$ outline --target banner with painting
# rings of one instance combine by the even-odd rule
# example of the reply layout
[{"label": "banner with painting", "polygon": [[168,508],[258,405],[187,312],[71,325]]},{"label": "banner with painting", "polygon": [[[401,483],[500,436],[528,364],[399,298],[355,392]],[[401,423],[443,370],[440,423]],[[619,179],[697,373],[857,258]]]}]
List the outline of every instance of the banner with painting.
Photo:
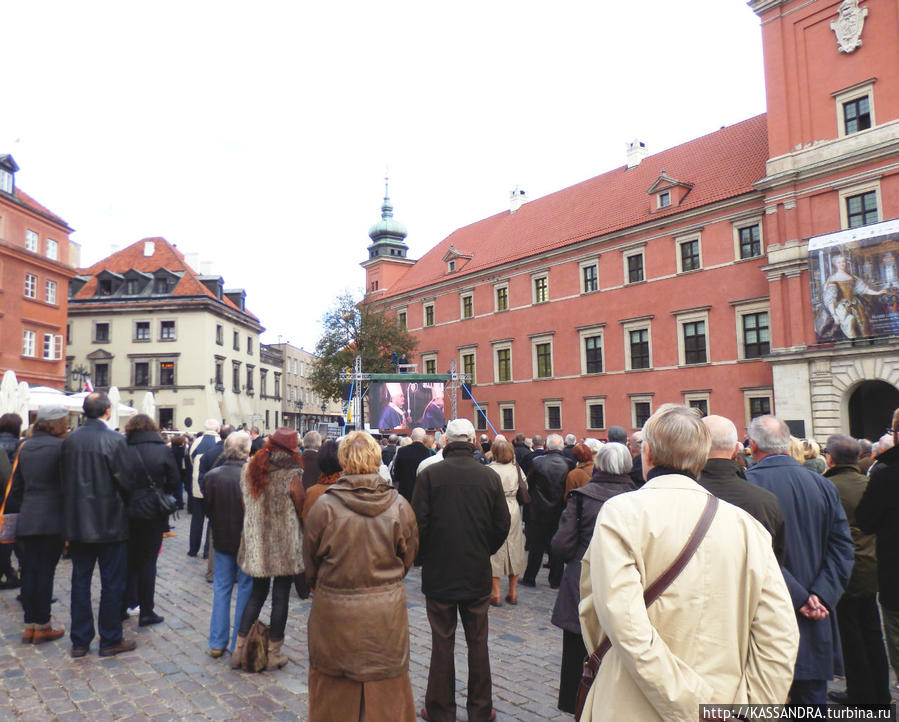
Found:
[{"label": "banner with painting", "polygon": [[370,426],[384,432],[408,433],[411,429],[419,426],[429,430],[444,429],[446,422],[444,411],[444,382],[407,383],[387,382],[372,382],[369,386]]},{"label": "banner with painting", "polygon": [[809,239],[809,264],[816,339],[820,343],[849,340],[899,334],[899,231],[899,219],[842,231]]}]

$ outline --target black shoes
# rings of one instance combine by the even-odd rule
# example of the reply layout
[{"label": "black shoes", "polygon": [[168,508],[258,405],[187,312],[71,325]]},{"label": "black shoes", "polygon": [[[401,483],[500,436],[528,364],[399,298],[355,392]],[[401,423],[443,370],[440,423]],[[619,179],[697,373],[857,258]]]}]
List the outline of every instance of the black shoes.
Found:
[{"label": "black shoes", "polygon": [[535,588],[537,586],[535,580],[528,580],[521,578],[523,579],[519,579],[519,584],[524,586],[527,587]]},{"label": "black shoes", "polygon": [[69,655],[73,658],[80,658],[85,656],[88,652],[88,648],[72,647]]},{"label": "black shoes", "polygon": [[164,617],[163,617],[154,613],[153,614],[139,617],[139,626],[143,627],[161,623],[164,621]]}]

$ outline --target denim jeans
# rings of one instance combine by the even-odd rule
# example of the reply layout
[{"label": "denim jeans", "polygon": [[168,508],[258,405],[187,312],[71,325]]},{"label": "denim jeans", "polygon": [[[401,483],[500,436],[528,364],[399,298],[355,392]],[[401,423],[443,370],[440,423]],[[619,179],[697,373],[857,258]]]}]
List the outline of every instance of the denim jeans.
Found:
[{"label": "denim jeans", "polygon": [[[215,560],[213,582],[214,595],[210,622],[209,649],[222,649],[229,648],[232,652],[235,645],[241,618],[252,589],[252,578],[237,567],[236,555],[213,551]],[[238,592],[236,601],[232,636],[229,647],[230,605],[235,576],[237,581]]]},{"label": "denim jeans", "polygon": [[93,543],[70,542],[70,557],[72,561],[71,600],[71,626],[70,637],[74,648],[88,648],[94,636],[94,624],[91,600],[91,582],[95,564],[99,562],[101,582],[101,592],[98,616],[98,624],[101,649],[119,644],[122,640],[122,628],[121,613],[127,573],[127,542]]}]

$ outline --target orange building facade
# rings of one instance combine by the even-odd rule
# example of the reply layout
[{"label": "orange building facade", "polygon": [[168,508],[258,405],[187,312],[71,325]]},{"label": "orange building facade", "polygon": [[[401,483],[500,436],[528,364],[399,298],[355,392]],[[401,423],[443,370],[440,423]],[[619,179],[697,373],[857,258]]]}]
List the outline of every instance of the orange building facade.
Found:
[{"label": "orange building facade", "polygon": [[62,389],[65,383],[65,337],[69,280],[75,275],[73,254],[77,256],[77,246],[68,240],[72,229],[61,219],[16,187],[14,177],[19,168],[11,156],[3,154],[0,158],[0,375],[8,369],[14,370],[19,381],[24,381],[33,386],[49,386]]},{"label": "orange building facade", "polygon": [[[516,191],[509,210],[455,231],[415,263],[405,258],[405,229],[392,219],[392,207],[386,199],[382,221],[373,227],[366,268],[367,301],[397,316],[418,339],[419,370],[446,373],[452,361],[473,379],[473,394],[487,418],[460,396],[459,413],[504,434],[562,432],[601,437],[613,423],[635,430],[661,403],[679,402],[731,418],[742,430],[754,415],[771,412],[789,421],[795,434],[822,437],[835,432],[879,438],[899,400],[899,337],[887,331],[855,335],[826,294],[836,270],[836,242],[827,235],[846,229],[890,228],[899,211],[899,8],[894,0],[754,0],[751,5],[761,19],[769,112],[652,156],[636,143],[629,147],[627,165],[529,203]],[[869,267],[866,300],[899,329],[899,283],[887,273]],[[893,261],[891,247],[874,257],[868,240],[847,245],[848,271],[861,278],[862,257]],[[810,273],[809,244],[814,240],[828,247],[817,276]]]}]

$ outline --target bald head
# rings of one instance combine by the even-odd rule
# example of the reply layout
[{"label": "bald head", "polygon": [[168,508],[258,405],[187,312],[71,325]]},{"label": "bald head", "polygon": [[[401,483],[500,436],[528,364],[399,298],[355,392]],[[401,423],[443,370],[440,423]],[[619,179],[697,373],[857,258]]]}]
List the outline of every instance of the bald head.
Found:
[{"label": "bald head", "polygon": [[737,431],[735,425],[727,418],[716,415],[703,417],[702,421],[708,429],[711,435],[711,447],[708,458],[717,458],[730,459],[734,458],[739,448]]}]

